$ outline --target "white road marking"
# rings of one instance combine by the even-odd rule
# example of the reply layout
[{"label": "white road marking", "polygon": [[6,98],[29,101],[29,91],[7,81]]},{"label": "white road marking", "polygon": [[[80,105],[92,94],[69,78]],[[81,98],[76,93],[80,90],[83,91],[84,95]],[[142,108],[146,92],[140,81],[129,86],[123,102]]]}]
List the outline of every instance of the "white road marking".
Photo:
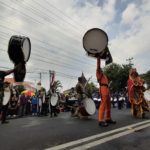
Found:
[{"label": "white road marking", "polygon": [[130,134],[134,132],[145,128],[150,127],[150,122],[149,124],[143,125],[142,125],[139,127],[134,128],[133,130],[129,130],[116,134],[112,135],[102,139],[88,143],[89,144],[84,144],[84,145],[76,147],[70,150],[86,150],[92,147],[94,147],[106,142],[110,141],[123,136]]},{"label": "white road marking", "polygon": [[[108,135],[114,133],[124,130],[125,130],[125,129],[130,131],[129,129],[130,129],[136,126],[148,123],[150,123],[150,120],[146,120],[148,121],[144,121],[130,125],[126,126],[116,129],[106,132],[91,136],[85,138],[70,142],[66,143],[56,146],[45,149],[46,150],[59,150],[72,146],[83,143],[84,142],[85,142],[96,139],[96,138],[100,138],[100,137]],[[133,131],[131,129],[132,133]]]}]

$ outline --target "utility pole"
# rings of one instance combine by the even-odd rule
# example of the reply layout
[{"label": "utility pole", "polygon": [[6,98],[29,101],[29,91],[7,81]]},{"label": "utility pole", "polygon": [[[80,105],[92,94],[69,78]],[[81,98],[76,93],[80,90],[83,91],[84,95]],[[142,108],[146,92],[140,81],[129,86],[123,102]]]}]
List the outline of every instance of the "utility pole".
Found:
[{"label": "utility pole", "polygon": [[39,75],[40,73],[40,83],[42,78],[42,73],[40,71]]},{"label": "utility pole", "polygon": [[51,103],[50,105],[51,101],[51,72],[53,71],[49,70],[49,95],[50,93],[49,102],[49,114],[51,111]]},{"label": "utility pole", "polygon": [[55,79],[54,80],[55,76],[55,71],[49,70],[49,74],[50,82],[50,88],[51,90],[51,85],[52,85]]},{"label": "utility pole", "polygon": [[51,90],[51,78],[52,72],[53,71],[49,70],[49,84]]}]

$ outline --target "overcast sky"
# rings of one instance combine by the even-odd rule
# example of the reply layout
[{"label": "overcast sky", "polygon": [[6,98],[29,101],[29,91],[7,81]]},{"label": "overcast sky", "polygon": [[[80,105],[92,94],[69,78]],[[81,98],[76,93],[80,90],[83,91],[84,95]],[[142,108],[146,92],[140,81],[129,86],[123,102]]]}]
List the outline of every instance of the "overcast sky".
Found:
[{"label": "overcast sky", "polygon": [[92,81],[96,81],[95,75],[96,61],[97,60],[87,57],[82,45],[82,39],[86,31],[95,27],[103,29],[108,34],[109,40],[109,48],[115,63],[122,64],[127,64],[126,59],[134,57],[133,62],[139,73],[144,73],[150,70],[149,63],[150,65],[150,46],[149,42],[150,30],[149,31],[150,23],[150,0],[4,0],[0,0],[0,68],[13,68],[13,64],[9,59],[7,52],[8,42],[12,35],[24,35],[30,38],[32,47],[31,56],[26,66],[27,68],[26,80],[35,82],[39,81],[41,71],[42,83],[47,89],[49,85],[49,81],[48,74],[50,69],[56,71],[56,80],[60,80],[64,86],[62,90],[70,88],[77,83],[77,78],[83,71],[87,79],[92,75]]}]

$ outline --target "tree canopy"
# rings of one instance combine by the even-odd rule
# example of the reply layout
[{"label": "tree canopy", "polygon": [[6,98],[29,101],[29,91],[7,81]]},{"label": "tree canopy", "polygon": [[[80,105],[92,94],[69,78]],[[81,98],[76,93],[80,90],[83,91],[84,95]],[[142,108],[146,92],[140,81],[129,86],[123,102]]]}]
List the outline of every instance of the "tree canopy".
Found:
[{"label": "tree canopy", "polygon": [[110,82],[110,90],[113,92],[117,92],[125,89],[127,85],[128,76],[129,74],[129,70],[130,70],[132,66],[130,64],[126,65],[121,65],[114,63],[113,63],[109,65],[104,68],[104,72],[108,78]]},{"label": "tree canopy", "polygon": [[58,80],[56,81],[54,81],[53,85],[55,88],[56,92],[59,92],[59,88],[62,88],[63,87],[60,81]]},{"label": "tree canopy", "polygon": [[92,94],[97,91],[98,91],[98,89],[93,82],[90,82],[89,84],[88,82],[85,88],[85,90],[88,96],[91,97],[92,97]]}]

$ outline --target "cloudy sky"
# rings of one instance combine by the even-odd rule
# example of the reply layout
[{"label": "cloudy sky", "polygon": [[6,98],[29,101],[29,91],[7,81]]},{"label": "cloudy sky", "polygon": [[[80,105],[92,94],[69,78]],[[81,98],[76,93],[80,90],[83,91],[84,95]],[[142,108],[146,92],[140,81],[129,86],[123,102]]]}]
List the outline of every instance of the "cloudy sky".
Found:
[{"label": "cloudy sky", "polygon": [[144,73],[150,70],[149,64],[150,64],[150,42],[149,38],[150,32],[149,28],[150,24],[150,0],[4,0],[0,0],[0,69],[13,68],[13,64],[9,59],[7,52],[8,42],[12,35],[23,35],[30,38],[32,47],[30,58],[26,65],[27,69],[26,80],[31,81],[35,83],[40,80],[40,72],[43,86],[47,88],[49,87],[49,70],[53,70],[56,71],[56,80],[60,80],[63,86],[63,90],[70,88],[76,84],[77,78],[83,71],[87,79],[92,75],[92,81],[96,82],[95,76],[96,60],[87,56],[82,45],[82,39],[86,31],[95,27],[103,29],[108,34],[109,40],[109,48],[115,63],[122,64],[126,64],[128,63],[127,59],[133,57],[133,63],[140,73]]}]

